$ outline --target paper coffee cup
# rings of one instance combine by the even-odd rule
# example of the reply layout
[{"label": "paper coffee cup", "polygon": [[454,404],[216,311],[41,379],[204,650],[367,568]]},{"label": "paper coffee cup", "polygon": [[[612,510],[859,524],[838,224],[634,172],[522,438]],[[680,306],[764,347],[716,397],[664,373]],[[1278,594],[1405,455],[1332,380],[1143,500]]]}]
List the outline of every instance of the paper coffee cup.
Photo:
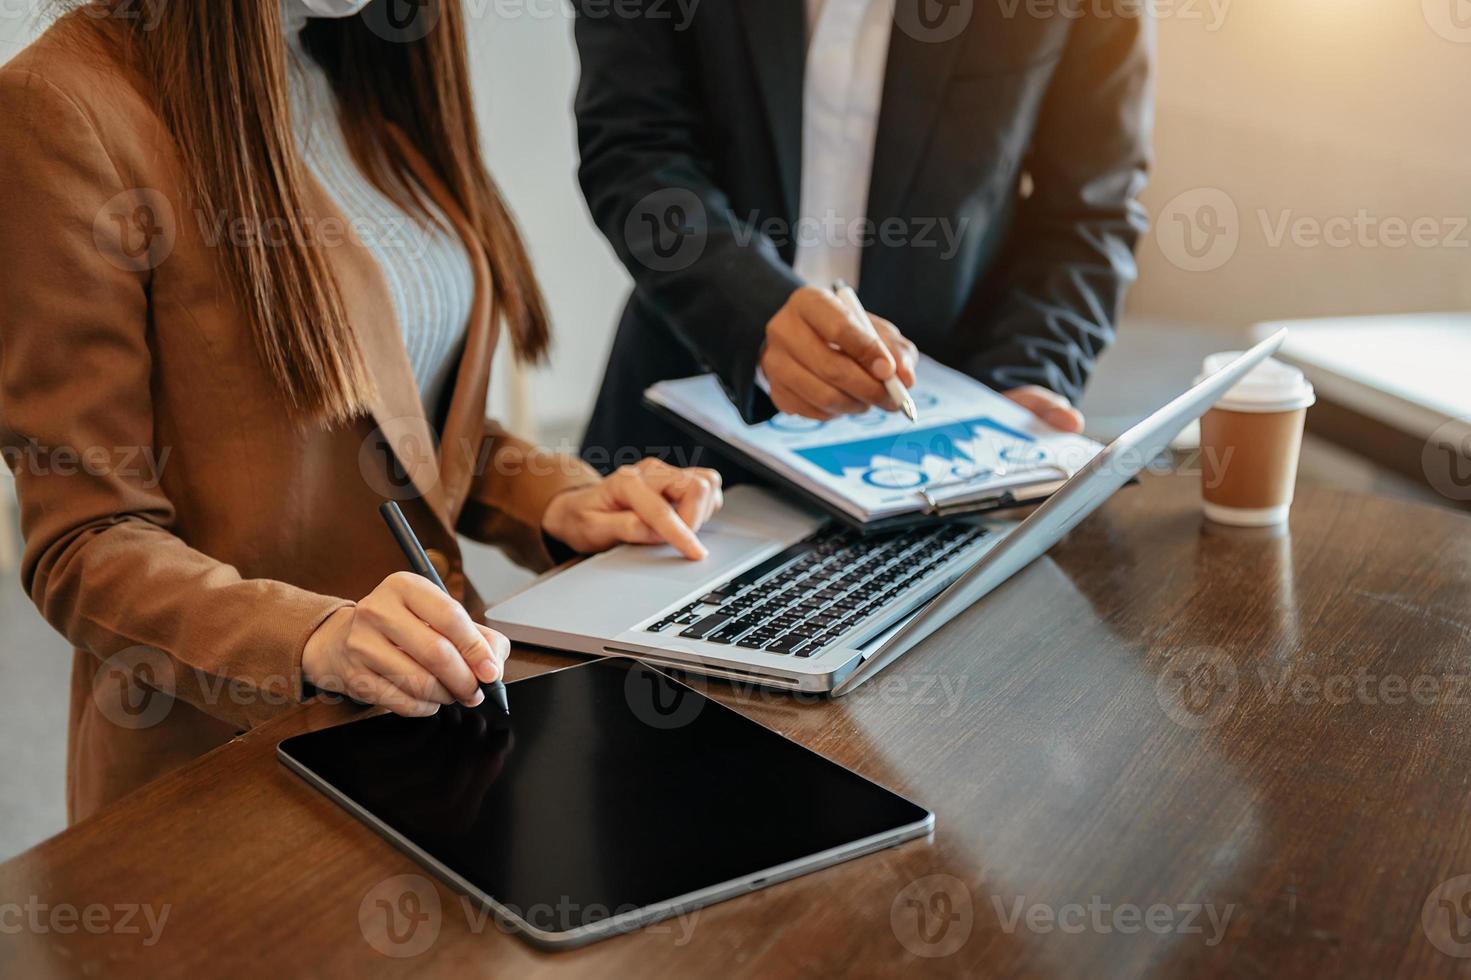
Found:
[{"label": "paper coffee cup", "polygon": [[[1201,420],[1201,458],[1203,509],[1212,521],[1239,526],[1266,526],[1286,521],[1292,503],[1306,411],[1316,401],[1313,387],[1298,369],[1271,358],[1257,366],[1223,396]],[[1200,381],[1232,362],[1241,352],[1222,352],[1206,357]]]}]

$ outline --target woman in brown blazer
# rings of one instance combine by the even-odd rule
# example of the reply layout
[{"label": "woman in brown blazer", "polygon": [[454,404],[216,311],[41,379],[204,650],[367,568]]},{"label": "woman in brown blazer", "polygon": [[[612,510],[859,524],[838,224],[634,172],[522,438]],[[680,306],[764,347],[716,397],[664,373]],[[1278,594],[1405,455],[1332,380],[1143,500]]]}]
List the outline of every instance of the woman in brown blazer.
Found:
[{"label": "woman in brown blazer", "polygon": [[[484,417],[491,361],[502,326],[517,357],[534,362],[548,347],[547,319],[518,233],[483,165],[469,95],[462,17],[457,0],[426,3],[407,27],[368,0],[100,0],[69,12],[0,72],[0,433],[17,482],[25,541],[22,580],[45,617],[74,644],[67,802],[73,820],[323,689],[412,715],[455,701],[477,704],[509,652],[505,639],[479,623],[484,606],[464,576],[455,534],[497,544],[526,566],[547,566],[553,548],[588,553],[622,542],[669,542],[690,559],[704,554],[694,533],[721,503],[717,475],[644,461],[603,481],[575,458],[549,453],[510,436]],[[375,512],[385,495],[398,498],[456,601],[412,574]],[[417,247],[396,249],[383,229],[402,231]]]}]

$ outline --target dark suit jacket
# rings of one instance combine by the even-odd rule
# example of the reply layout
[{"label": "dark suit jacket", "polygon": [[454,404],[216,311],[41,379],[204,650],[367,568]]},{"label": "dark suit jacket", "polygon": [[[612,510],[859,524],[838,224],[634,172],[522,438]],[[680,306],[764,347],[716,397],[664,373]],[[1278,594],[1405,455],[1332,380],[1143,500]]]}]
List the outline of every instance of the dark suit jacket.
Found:
[{"label": "dark suit jacket", "polygon": [[[866,308],[893,321],[920,349],[1000,390],[1034,382],[1076,399],[1113,332],[1126,286],[1136,274],[1132,250],[1147,224],[1136,197],[1144,185],[1149,153],[1154,25],[1145,17],[1068,2],[1041,5],[1025,0],[897,0],[886,69],[868,205],[873,237],[863,245],[859,291]],[[583,448],[588,461],[605,468],[647,451],[688,463],[692,441],[641,406],[641,391],[655,381],[713,370],[747,422],[768,417],[774,409],[754,380],[766,323],[801,282],[791,270],[800,185],[803,81],[807,33],[803,0],[704,0],[689,10],[669,0],[575,0],[582,72],[576,97],[582,185],[592,216],[635,280]]]}]

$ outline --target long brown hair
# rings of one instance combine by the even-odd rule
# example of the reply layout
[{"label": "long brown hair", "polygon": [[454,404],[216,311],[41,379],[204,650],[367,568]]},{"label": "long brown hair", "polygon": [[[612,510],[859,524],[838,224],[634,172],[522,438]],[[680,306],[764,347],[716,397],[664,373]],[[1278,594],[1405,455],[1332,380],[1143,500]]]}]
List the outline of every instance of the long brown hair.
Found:
[{"label": "long brown hair", "polygon": [[[323,250],[313,246],[304,222],[304,171],[291,126],[281,0],[89,0],[71,14],[101,26],[127,68],[140,73],[183,155],[198,206],[259,228],[282,227],[287,232],[271,242],[260,234],[222,243],[222,271],[250,322],[259,354],[296,416],[339,423],[364,412],[374,388],[348,320],[342,297]],[[388,124],[398,127],[429,163],[466,215],[489,259],[495,305],[522,360],[540,360],[550,341],[546,312],[521,236],[483,162],[471,101],[463,15],[459,0],[424,0],[414,23],[432,27],[407,32],[390,30],[381,0],[354,17],[313,20],[303,31],[303,43],[331,79],[350,150],[369,179],[399,204],[429,221],[429,213],[389,135]]]}]

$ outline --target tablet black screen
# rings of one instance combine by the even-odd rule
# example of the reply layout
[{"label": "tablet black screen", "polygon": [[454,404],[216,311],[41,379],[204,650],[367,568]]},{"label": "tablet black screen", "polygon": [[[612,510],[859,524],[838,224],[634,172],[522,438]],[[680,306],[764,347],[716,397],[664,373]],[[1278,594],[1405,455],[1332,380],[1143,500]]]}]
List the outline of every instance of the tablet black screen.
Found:
[{"label": "tablet black screen", "polygon": [[622,660],[601,660],[508,685],[512,716],[509,731],[481,710],[449,705],[430,718],[409,719],[386,715],[288,739],[280,751],[440,863],[512,911],[553,907],[564,911],[552,931],[564,932],[584,924],[580,919],[667,901],[922,822],[927,811],[642,665]]}]

